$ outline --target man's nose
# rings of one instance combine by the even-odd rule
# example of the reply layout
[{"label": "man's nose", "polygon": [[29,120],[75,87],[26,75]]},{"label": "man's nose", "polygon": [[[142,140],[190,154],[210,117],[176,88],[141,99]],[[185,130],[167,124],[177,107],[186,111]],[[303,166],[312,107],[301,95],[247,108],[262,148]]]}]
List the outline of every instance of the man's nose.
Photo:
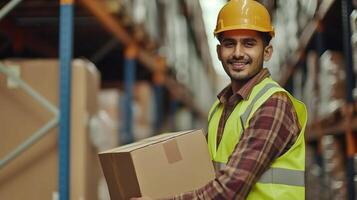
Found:
[{"label": "man's nose", "polygon": [[239,43],[238,43],[235,48],[233,53],[234,55],[234,57],[241,58],[239,57],[244,57],[244,51],[243,46]]}]

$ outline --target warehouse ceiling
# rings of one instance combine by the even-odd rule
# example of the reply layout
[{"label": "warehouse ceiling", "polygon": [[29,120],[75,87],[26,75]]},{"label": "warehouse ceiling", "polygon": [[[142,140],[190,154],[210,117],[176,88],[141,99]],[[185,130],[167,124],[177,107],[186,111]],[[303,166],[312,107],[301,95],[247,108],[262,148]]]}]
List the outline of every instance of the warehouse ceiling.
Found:
[{"label": "warehouse ceiling", "polygon": [[[59,0],[32,0],[30,1],[23,1],[4,18],[0,20],[0,58],[15,57],[58,57],[59,19]],[[76,3],[75,7],[74,30],[74,57],[85,57],[99,64],[106,65],[105,61],[113,57],[120,61],[122,60],[122,47],[100,24],[95,17],[80,5]],[[341,26],[340,18],[335,18],[330,20],[329,16],[340,16],[341,8],[337,0],[329,11],[334,13],[327,16],[324,21],[325,30],[328,38],[334,38],[339,40],[339,35],[335,35],[335,31],[328,31],[330,27]],[[120,4],[116,4],[117,0],[98,0],[105,4],[112,11],[112,15],[122,22],[126,20],[118,14],[120,10]],[[261,0],[272,12],[275,6],[275,0]],[[341,42],[335,42],[331,41],[326,43],[333,48],[341,49],[334,44],[341,44]],[[0,0],[0,8],[4,7],[8,0]],[[113,73],[109,73],[108,80],[114,77]],[[334,30],[342,30],[338,28]]]},{"label": "warehouse ceiling", "polygon": [[[58,57],[59,25],[59,0],[32,0],[30,1],[23,1],[4,18],[0,22],[0,58],[19,57],[24,58],[28,57],[37,58]],[[73,48],[74,57],[81,57],[86,58],[94,62],[102,73],[103,83],[109,83],[110,81],[121,80],[123,58],[122,45],[111,36],[88,11],[81,6],[76,4],[74,8],[75,12],[74,23],[74,39]],[[143,67],[141,67],[137,75],[138,79],[149,79],[151,73]],[[1,8],[9,1],[0,1]],[[120,16],[113,14],[113,16],[119,19]]]},{"label": "warehouse ceiling", "polygon": [[[73,57],[87,59],[93,62],[101,73],[102,87],[108,87],[123,88],[124,51],[128,45],[128,40],[122,39],[117,34],[119,29],[145,53],[139,53],[136,74],[136,80],[145,80],[153,82],[155,70],[160,70],[159,61],[164,58],[164,63],[166,78],[163,84],[169,93],[187,106],[203,116],[202,110],[208,110],[210,103],[207,98],[214,99],[214,92],[215,76],[210,55],[199,2],[186,0],[166,1],[158,0],[152,1],[132,0],[77,0],[74,5],[74,20]],[[59,24],[60,5],[58,0],[32,0],[19,3],[13,10],[0,20],[0,59],[13,58],[58,58]],[[10,2],[6,0],[0,0],[0,9]],[[97,15],[106,15],[106,20]],[[104,21],[111,21],[110,25]]]}]

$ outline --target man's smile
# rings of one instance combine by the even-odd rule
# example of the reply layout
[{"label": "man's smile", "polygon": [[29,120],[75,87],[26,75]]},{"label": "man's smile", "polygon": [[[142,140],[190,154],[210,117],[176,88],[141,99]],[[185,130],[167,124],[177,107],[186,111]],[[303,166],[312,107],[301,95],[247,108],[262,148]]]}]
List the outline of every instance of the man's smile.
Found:
[{"label": "man's smile", "polygon": [[229,64],[231,65],[233,70],[241,70],[249,64],[251,63],[250,59],[239,60],[235,60],[236,59],[232,60],[229,60],[228,63]]}]

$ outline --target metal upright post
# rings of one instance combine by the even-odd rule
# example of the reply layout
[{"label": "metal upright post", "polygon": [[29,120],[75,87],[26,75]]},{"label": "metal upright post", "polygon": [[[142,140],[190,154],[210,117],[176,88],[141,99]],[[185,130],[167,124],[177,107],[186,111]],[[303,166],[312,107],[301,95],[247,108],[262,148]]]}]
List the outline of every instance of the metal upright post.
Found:
[{"label": "metal upright post", "polygon": [[70,103],[71,87],[71,70],[73,34],[73,0],[60,0],[60,35],[59,46],[60,68],[60,114],[59,137],[59,200],[68,200],[70,197],[70,130],[70,113],[71,107]]},{"label": "metal upright post", "polygon": [[156,114],[155,116],[154,125],[155,132],[159,131],[160,128],[162,124],[161,124],[163,120],[163,84],[165,80],[165,68],[166,64],[164,58],[160,57],[158,57],[156,61],[157,67],[154,72],[153,78],[154,86],[154,90]]},{"label": "metal upright post", "polygon": [[342,0],[342,11],[343,39],[343,47],[345,56],[346,64],[346,78],[347,82],[346,87],[347,91],[346,92],[346,99],[348,103],[353,103],[354,99],[353,98],[353,94],[352,92],[355,86],[355,78],[353,70],[353,58],[352,54],[351,37],[351,35],[350,14],[352,13],[352,2],[349,0]]},{"label": "metal upright post", "polygon": [[354,101],[353,96],[353,90],[355,86],[355,79],[353,69],[353,63],[351,40],[350,15],[352,11],[352,4],[351,0],[342,0],[341,4],[342,12],[343,37],[343,43],[345,59],[346,69],[346,99],[347,105],[345,109],[346,123],[346,132],[347,154],[347,169],[348,191],[348,200],[355,200],[354,175],[355,177],[354,155],[356,152],[356,140],[351,126],[353,110],[353,105]]},{"label": "metal upright post", "polygon": [[8,2],[0,11],[0,20],[2,19],[13,9],[20,3],[23,1],[21,0],[12,0]]},{"label": "metal upright post", "polygon": [[[193,111],[191,111],[191,129],[194,129],[196,126],[197,122],[197,118],[198,118],[196,113]],[[204,131],[207,133],[208,127],[207,130]]]},{"label": "metal upright post", "polygon": [[125,116],[124,117],[124,134],[122,139],[122,143],[127,144],[125,143],[130,143],[134,141],[133,130],[133,89],[135,80],[136,66],[136,59],[138,51],[137,47],[134,45],[130,45],[126,48],[125,53],[124,79],[125,87],[125,93],[124,112]]},{"label": "metal upright post", "polygon": [[154,99],[155,107],[155,111],[154,128],[155,132],[159,131],[159,129],[160,129],[163,117],[163,86],[159,84],[156,84],[152,87],[154,87],[154,93],[155,101]]},{"label": "metal upright post", "polygon": [[177,130],[176,121],[176,115],[178,108],[178,101],[175,99],[171,99],[170,106],[170,112],[171,118],[170,116],[171,122],[171,127],[172,131],[176,131]]}]

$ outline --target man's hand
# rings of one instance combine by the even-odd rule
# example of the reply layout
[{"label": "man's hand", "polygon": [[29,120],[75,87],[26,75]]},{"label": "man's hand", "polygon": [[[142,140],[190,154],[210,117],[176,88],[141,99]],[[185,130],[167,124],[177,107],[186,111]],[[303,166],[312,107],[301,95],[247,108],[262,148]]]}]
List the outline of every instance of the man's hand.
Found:
[{"label": "man's hand", "polygon": [[131,200],[154,200],[150,197],[146,197],[148,196],[144,197],[146,196],[142,197],[137,197],[129,199]]}]

